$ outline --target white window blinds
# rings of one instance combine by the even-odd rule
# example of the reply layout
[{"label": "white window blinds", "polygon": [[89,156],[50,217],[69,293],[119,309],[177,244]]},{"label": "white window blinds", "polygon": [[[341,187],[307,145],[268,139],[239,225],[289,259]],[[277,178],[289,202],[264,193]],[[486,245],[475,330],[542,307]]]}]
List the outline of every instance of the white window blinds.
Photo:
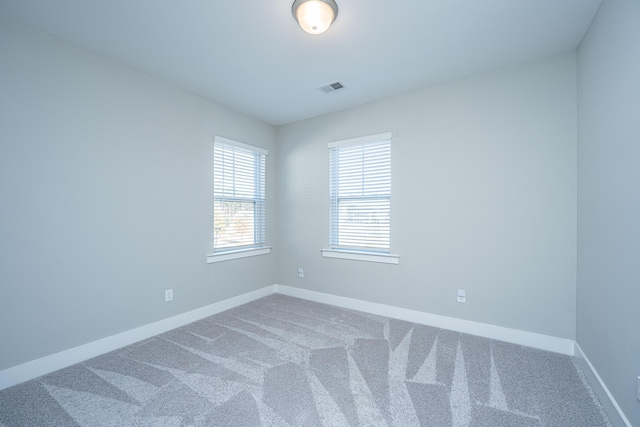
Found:
[{"label": "white window blinds", "polygon": [[390,167],[391,147],[391,132],[329,144],[330,156],[330,249],[366,251],[385,253],[390,253],[391,171]]},{"label": "white window blinds", "polygon": [[268,151],[216,136],[214,142],[214,253],[224,251],[260,247],[265,245],[265,159]]}]

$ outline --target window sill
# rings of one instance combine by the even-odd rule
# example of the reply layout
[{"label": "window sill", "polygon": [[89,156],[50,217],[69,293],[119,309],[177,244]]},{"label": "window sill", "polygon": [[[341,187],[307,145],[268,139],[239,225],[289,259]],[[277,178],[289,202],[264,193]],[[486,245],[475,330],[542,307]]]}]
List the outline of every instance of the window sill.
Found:
[{"label": "window sill", "polygon": [[364,252],[328,249],[321,250],[323,257],[353,260],[389,264],[399,264],[399,255],[391,254],[384,254]]},{"label": "window sill", "polygon": [[266,246],[264,247],[254,248],[228,251],[211,254],[206,254],[207,261],[206,259],[207,264],[220,262],[243,258],[257,256],[271,253],[271,246]]}]

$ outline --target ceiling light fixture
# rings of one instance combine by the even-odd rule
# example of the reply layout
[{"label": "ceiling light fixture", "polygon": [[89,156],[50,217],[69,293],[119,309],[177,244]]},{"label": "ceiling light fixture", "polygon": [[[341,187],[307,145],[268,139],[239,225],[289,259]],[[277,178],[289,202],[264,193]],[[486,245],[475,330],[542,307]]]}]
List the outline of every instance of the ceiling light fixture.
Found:
[{"label": "ceiling light fixture", "polygon": [[334,0],[295,0],[292,6],[292,12],[296,20],[304,31],[310,34],[319,34],[325,32],[334,21],[338,13],[338,6]]}]

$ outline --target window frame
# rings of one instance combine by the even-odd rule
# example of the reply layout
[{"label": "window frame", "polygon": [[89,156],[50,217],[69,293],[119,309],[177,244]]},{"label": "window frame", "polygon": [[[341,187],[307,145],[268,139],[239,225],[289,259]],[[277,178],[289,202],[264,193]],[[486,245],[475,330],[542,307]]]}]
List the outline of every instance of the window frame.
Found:
[{"label": "window frame", "polygon": [[[266,245],[266,158],[268,150],[216,135],[213,140],[214,182],[213,206],[215,207],[216,201],[232,199],[238,202],[246,201],[254,203],[254,235],[253,244],[247,245],[229,246],[216,248],[215,225],[212,233],[213,243],[213,252],[207,255],[207,263],[212,263],[266,254],[270,253],[272,247]],[[215,170],[216,146],[250,153],[258,157],[255,161],[253,175],[255,185],[253,197],[243,197],[237,196],[231,197],[217,196],[215,190]],[[215,209],[214,207],[213,222],[215,224]]]},{"label": "window frame", "polygon": [[[323,257],[392,264],[399,264],[399,256],[391,253],[391,152],[392,132],[383,133],[336,141],[329,143],[330,157],[329,165],[330,181],[329,244],[329,248],[321,250]],[[338,245],[339,239],[339,213],[340,199],[338,191],[337,165],[333,163],[339,160],[333,156],[338,154],[339,148],[352,148],[360,146],[379,144],[387,141],[389,145],[389,160],[385,168],[388,168],[388,191],[386,195],[380,194],[373,197],[364,195],[360,197],[352,195],[344,198],[349,201],[382,200],[387,199],[389,204],[389,220],[387,232],[388,236],[388,247],[377,249],[373,247],[355,246],[351,247]],[[364,167],[362,171],[364,177]]]}]

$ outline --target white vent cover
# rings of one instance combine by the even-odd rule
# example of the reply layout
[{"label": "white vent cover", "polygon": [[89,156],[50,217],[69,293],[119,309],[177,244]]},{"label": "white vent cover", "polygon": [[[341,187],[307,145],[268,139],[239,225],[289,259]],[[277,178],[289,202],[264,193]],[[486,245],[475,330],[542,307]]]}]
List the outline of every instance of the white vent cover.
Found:
[{"label": "white vent cover", "polygon": [[339,82],[336,82],[328,84],[318,87],[318,89],[324,93],[330,93],[344,88],[344,85]]}]

